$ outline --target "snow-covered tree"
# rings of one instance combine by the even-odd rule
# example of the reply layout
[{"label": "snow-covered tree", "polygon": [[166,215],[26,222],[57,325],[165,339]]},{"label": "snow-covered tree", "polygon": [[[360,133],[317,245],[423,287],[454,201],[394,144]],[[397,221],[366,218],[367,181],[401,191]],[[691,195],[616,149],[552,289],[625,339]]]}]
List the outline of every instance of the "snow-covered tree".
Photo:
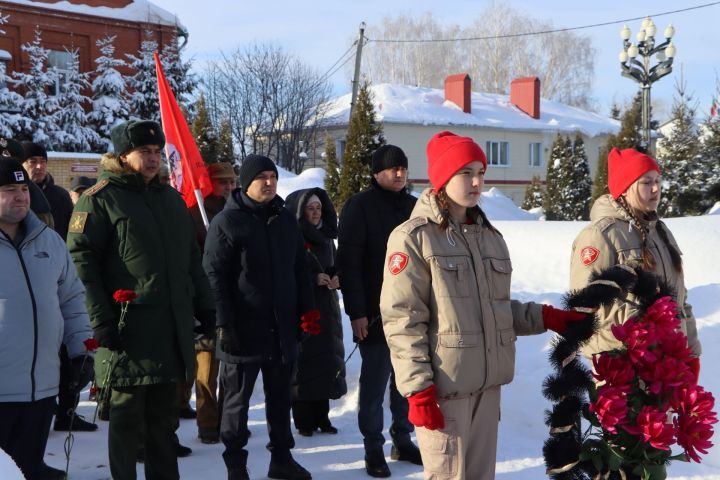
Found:
[{"label": "snow-covered tree", "polygon": [[170,39],[170,42],[163,46],[163,50],[160,58],[164,73],[173,92],[179,104],[185,108],[191,113],[193,113],[193,106],[189,101],[190,96],[198,85],[198,81],[195,75],[190,72],[191,65],[191,61],[183,61],[180,54],[177,38]]},{"label": "snow-covered tree", "polygon": [[695,120],[695,109],[692,97],[685,90],[685,83],[681,80],[676,83],[676,89],[671,118],[672,126],[670,132],[663,141],[661,154],[658,158],[663,174],[663,190],[660,211],[667,216],[675,216],[694,215],[703,213],[700,203],[706,180],[700,157],[700,147],[699,136]]},{"label": "snow-covered tree", "polygon": [[[701,142],[701,146],[700,157],[704,168],[707,172],[707,178],[701,205],[704,210],[713,206],[716,202],[720,201],[720,115],[716,112],[706,118],[703,124],[703,134]],[[720,99],[720,87],[717,94]]]},{"label": "snow-covered tree", "polygon": [[141,48],[136,55],[130,54],[126,54],[129,61],[128,65],[134,73],[125,78],[127,84],[132,90],[130,102],[131,118],[136,119],[160,121],[160,116],[156,72],[153,54],[158,48],[158,43],[150,39],[145,39],[141,44]]},{"label": "snow-covered tree", "polygon": [[326,172],[324,182],[324,186],[333,204],[334,205],[338,205],[339,195],[339,171],[336,147],[335,142],[330,136],[330,135],[326,133],[324,158],[325,162],[325,168]]},{"label": "snow-covered tree", "polygon": [[198,147],[201,156],[206,164],[213,163],[218,161],[218,136],[210,121],[207,109],[205,105],[205,96],[201,94],[195,105],[196,113],[195,117],[191,125],[191,130]]},{"label": "snow-covered tree", "polygon": [[574,173],[573,169],[574,165],[574,159],[573,144],[569,137],[565,136],[563,142],[562,152],[557,158],[554,167],[555,186],[557,195],[557,205],[555,209],[555,219],[560,220],[573,220],[576,206],[575,201],[576,195],[574,189],[573,181]]},{"label": "snow-covered tree", "polygon": [[87,115],[83,106],[91,102],[90,98],[82,94],[82,90],[90,87],[89,73],[79,73],[79,56],[78,49],[68,51],[70,58],[67,73],[60,84],[57,100],[59,106],[57,123],[60,129],[53,135],[52,148],[55,150],[73,152],[88,152],[100,142],[100,137],[87,123]]},{"label": "snow-covered tree", "polygon": [[566,220],[589,220],[589,208],[592,190],[592,182],[590,176],[589,164],[583,140],[581,135],[577,134],[574,140],[572,148],[572,155],[570,163],[570,181],[564,185],[564,196],[566,200],[566,206],[567,210],[564,216]]},{"label": "snow-covered tree", "polygon": [[565,140],[559,133],[552,144],[550,158],[547,165],[545,195],[543,201],[543,206],[547,220],[556,220],[560,219],[562,206],[561,192],[561,186],[562,164],[566,154]]},{"label": "snow-covered tree", "polygon": [[41,46],[42,33],[39,29],[35,31],[34,41],[22,45],[21,49],[29,55],[29,73],[13,72],[17,88],[25,93],[21,105],[21,115],[17,139],[22,140],[29,140],[50,149],[54,138],[57,138],[59,107],[57,96],[47,94],[48,89],[57,85],[59,80],[57,70],[47,68],[47,62],[49,51]]},{"label": "snow-covered tree", "polygon": [[92,110],[88,115],[88,122],[102,138],[96,148],[106,151],[111,148],[110,133],[115,125],[129,118],[130,109],[125,78],[117,69],[126,66],[126,61],[114,57],[115,48],[114,43],[117,36],[113,35],[97,40],[96,44],[101,53],[99,57],[95,59],[96,66],[94,79],[91,84],[93,93]]},{"label": "snow-covered tree", "polygon": [[[20,117],[18,114],[22,100],[21,96],[9,88],[13,83],[11,77],[7,75],[5,62],[0,62],[0,137],[14,137],[19,129]],[[0,27],[8,22],[9,15],[4,15],[0,14]],[[4,35],[4,31],[0,28],[0,35]]]},{"label": "snow-covered tree", "polygon": [[348,130],[346,147],[340,175],[338,200],[335,206],[340,212],[345,201],[355,194],[368,187],[371,180],[371,157],[373,152],[381,146],[385,144],[385,140],[381,123],[376,121],[372,93],[369,82],[365,82],[360,88]]},{"label": "snow-covered tree", "polygon": [[521,208],[527,210],[543,206],[544,188],[539,175],[535,175],[526,189],[524,199]]}]

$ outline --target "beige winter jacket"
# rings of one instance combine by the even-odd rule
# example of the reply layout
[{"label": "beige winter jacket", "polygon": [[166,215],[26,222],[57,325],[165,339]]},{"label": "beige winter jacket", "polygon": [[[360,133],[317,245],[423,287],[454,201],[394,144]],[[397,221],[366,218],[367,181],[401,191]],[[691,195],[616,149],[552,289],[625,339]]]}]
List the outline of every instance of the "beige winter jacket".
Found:
[{"label": "beige winter jacket", "polygon": [[507,247],[503,237],[481,224],[451,225],[447,232],[439,228],[442,218],[435,197],[424,191],[417,203],[409,220],[397,227],[389,238],[380,304],[385,335],[389,346],[398,390],[406,397],[435,384],[440,397],[458,397],[510,382],[514,375],[516,336],[544,333],[541,305],[510,300],[511,264]]},{"label": "beige winter jacket", "polygon": [[[590,212],[591,223],[580,232],[573,244],[571,262],[570,289],[580,289],[586,286],[592,273],[600,271],[617,264],[642,264],[641,251],[641,238],[637,229],[631,226],[631,218],[608,194],[597,199]],[[683,330],[688,338],[688,344],[696,355],[700,355],[701,347],[697,334],[696,325],[691,306],[686,303],[687,295],[683,275],[675,271],[669,251],[656,229],[657,221],[646,222],[649,231],[647,245],[656,260],[655,272],[675,293],[674,298],[678,305]],[[599,333],[594,336],[582,353],[588,357],[595,353],[611,350],[620,346],[609,328],[614,324],[621,324],[636,313],[635,296],[629,295],[625,301],[617,301],[610,307],[602,307],[598,314],[601,323]],[[674,238],[665,226],[671,244],[680,251]]]}]

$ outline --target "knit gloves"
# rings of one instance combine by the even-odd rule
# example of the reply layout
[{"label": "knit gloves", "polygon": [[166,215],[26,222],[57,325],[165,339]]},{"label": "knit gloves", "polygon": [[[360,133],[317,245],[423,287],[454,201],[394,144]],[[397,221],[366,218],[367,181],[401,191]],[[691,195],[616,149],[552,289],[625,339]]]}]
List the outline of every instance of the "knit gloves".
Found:
[{"label": "knit gloves", "polygon": [[430,430],[443,429],[445,425],[444,418],[437,401],[435,384],[408,397],[407,400],[409,405],[408,420],[414,425],[418,427],[424,427]]},{"label": "knit gloves", "polygon": [[547,330],[551,330],[561,335],[565,333],[568,323],[574,322],[582,320],[587,316],[586,314],[571,310],[564,310],[555,308],[549,305],[543,305],[542,310],[543,320],[544,326]]}]

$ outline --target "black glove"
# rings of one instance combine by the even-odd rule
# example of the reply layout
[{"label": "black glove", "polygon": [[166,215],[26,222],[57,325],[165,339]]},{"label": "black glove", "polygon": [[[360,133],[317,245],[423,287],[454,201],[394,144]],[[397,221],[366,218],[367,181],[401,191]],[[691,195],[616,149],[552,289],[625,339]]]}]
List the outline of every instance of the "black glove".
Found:
[{"label": "black glove", "polygon": [[204,335],[212,337],[215,332],[215,311],[211,310],[203,310],[195,313],[195,318],[201,324],[194,327],[194,334]]},{"label": "black glove", "polygon": [[226,326],[217,328],[217,342],[220,347],[221,351],[234,356],[240,355],[240,349],[239,342],[234,330],[231,328]]},{"label": "black glove", "polygon": [[116,325],[112,324],[103,324],[93,329],[94,337],[98,342],[100,346],[110,350],[118,352],[122,350],[122,342]]},{"label": "black glove", "polygon": [[81,355],[70,360],[72,372],[71,378],[68,387],[73,392],[78,393],[91,381],[94,375],[94,360],[92,356],[88,355]]}]

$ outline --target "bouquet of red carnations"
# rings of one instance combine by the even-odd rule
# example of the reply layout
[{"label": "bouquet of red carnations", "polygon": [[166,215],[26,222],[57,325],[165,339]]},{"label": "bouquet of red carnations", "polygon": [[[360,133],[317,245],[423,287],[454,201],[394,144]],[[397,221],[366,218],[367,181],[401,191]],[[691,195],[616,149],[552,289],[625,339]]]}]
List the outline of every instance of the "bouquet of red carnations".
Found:
[{"label": "bouquet of red carnations", "polygon": [[[612,333],[623,345],[619,348],[593,356],[593,372],[587,371],[572,354],[586,341],[588,329],[557,342],[551,358],[558,371],[546,379],[544,395],[557,402],[552,412],[548,413],[548,423],[551,427],[551,437],[546,443],[544,452],[550,477],[558,480],[587,478],[661,480],[666,478],[666,465],[673,460],[700,462],[700,453],[705,454],[712,445],[713,425],[718,421],[712,394],[697,384],[699,362],[688,347],[686,335],[682,332],[676,304],[654,277],[646,273],[635,272],[635,281],[616,268],[602,273],[588,288],[569,297],[568,304],[583,303],[582,307],[590,308],[609,303],[611,293],[607,287],[617,286],[615,297],[622,291],[645,292],[646,296],[640,298],[641,314],[620,325],[612,326]],[[597,323],[592,318],[590,331],[594,332]],[[681,449],[676,453],[671,452],[674,445]],[[589,427],[581,421],[581,417],[588,421]]]}]

